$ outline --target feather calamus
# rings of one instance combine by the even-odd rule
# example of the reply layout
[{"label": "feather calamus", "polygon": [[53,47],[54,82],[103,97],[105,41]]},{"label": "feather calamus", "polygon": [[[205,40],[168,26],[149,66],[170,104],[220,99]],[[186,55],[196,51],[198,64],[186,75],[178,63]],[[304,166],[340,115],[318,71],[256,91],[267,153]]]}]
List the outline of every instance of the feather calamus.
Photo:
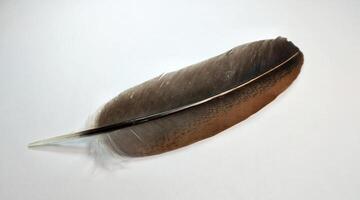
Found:
[{"label": "feather calamus", "polygon": [[185,146],[214,135],[240,122],[259,110],[273,100],[293,82],[299,74],[303,61],[303,54],[293,43],[282,37],[274,39],[257,41],[236,47],[220,55],[176,71],[164,74],[125,91],[121,93],[103,106],[95,119],[95,128],[79,132],[30,143],[30,147],[40,146],[82,137],[95,136],[102,139],[104,145],[117,154],[131,156],[145,156],[159,154]]}]

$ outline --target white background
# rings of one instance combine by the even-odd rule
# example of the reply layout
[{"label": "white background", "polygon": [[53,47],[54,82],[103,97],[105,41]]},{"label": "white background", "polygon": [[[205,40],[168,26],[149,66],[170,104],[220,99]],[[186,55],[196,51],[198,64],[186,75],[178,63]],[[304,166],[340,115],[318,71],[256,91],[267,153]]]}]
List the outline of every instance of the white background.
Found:
[{"label": "white background", "polygon": [[[359,104],[360,68],[360,1],[242,1],[238,0],[198,1],[177,0],[173,1],[134,1],[26,0],[0,0],[0,199],[34,199],[38,200],[67,199],[221,199],[328,200],[360,200],[360,108]],[[279,35],[286,37],[300,47],[305,56],[305,63],[299,77],[290,88],[272,103],[250,118],[214,137],[174,152],[125,163],[121,169],[108,170],[97,167],[82,151],[64,152],[34,151],[27,149],[26,145],[32,141],[80,129],[90,113],[121,91],[162,73],[178,69],[216,55],[245,42],[275,37]]]}]

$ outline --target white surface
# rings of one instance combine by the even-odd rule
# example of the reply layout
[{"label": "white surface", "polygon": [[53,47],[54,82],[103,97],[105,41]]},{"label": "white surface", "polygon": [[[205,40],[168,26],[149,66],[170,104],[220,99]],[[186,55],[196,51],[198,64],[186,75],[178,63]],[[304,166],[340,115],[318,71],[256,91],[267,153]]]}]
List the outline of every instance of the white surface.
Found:
[{"label": "white surface", "polygon": [[[38,200],[61,199],[217,199],[254,199],[299,200],[338,199],[355,200],[360,199],[360,109],[359,104],[360,68],[358,59],[360,55],[360,1],[234,1],[126,1],[98,1],[60,0],[52,1],[0,0],[0,184],[0,199],[34,199]],[[167,71],[171,71],[216,55],[245,42],[275,37],[279,35],[286,36],[302,49],[305,56],[305,64],[299,77],[291,87],[270,105],[249,119],[214,137],[181,150],[125,164],[124,170],[108,171],[94,167],[91,160],[80,153],[64,153],[27,150],[26,144],[32,141],[80,129],[89,114],[120,91]]]}]

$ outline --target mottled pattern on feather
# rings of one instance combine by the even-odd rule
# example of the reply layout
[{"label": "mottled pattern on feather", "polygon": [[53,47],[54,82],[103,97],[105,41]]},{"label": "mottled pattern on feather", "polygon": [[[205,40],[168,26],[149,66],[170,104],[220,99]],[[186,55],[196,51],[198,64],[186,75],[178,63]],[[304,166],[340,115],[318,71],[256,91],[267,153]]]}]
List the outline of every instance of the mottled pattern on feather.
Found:
[{"label": "mottled pattern on feather", "polygon": [[[233,88],[269,70],[282,62],[297,52],[299,49],[282,37],[274,40],[265,40],[247,44],[234,48],[226,53],[175,72],[165,74],[125,91],[104,106],[97,119],[97,125],[102,126],[138,117],[145,116],[175,108],[199,101]],[[302,53],[287,64],[280,68],[258,80],[235,91],[205,103],[168,116],[112,132],[103,136],[107,144],[111,149],[119,154],[125,154],[131,156],[141,156],[157,154],[172,150],[195,142],[211,136],[243,120],[260,109],[271,101],[286,88],[296,78],[302,64]]]}]

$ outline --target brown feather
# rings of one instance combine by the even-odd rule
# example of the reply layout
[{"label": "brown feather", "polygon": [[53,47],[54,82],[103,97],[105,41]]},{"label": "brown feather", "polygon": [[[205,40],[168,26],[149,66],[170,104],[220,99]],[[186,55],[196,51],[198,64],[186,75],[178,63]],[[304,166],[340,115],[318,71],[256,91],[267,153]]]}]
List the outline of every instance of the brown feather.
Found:
[{"label": "brown feather", "polygon": [[34,147],[47,145],[73,139],[98,135],[98,140],[104,145],[118,154],[130,156],[144,156],[158,154],[182,147],[214,135],[231,126],[245,119],[269,103],[292,83],[299,73],[303,62],[303,54],[296,46],[284,38],[279,37],[273,40],[263,40],[238,46],[225,53],[194,65],[160,76],[124,91],[105,105],[97,116],[95,122],[95,128],[34,142],[28,145]]}]

